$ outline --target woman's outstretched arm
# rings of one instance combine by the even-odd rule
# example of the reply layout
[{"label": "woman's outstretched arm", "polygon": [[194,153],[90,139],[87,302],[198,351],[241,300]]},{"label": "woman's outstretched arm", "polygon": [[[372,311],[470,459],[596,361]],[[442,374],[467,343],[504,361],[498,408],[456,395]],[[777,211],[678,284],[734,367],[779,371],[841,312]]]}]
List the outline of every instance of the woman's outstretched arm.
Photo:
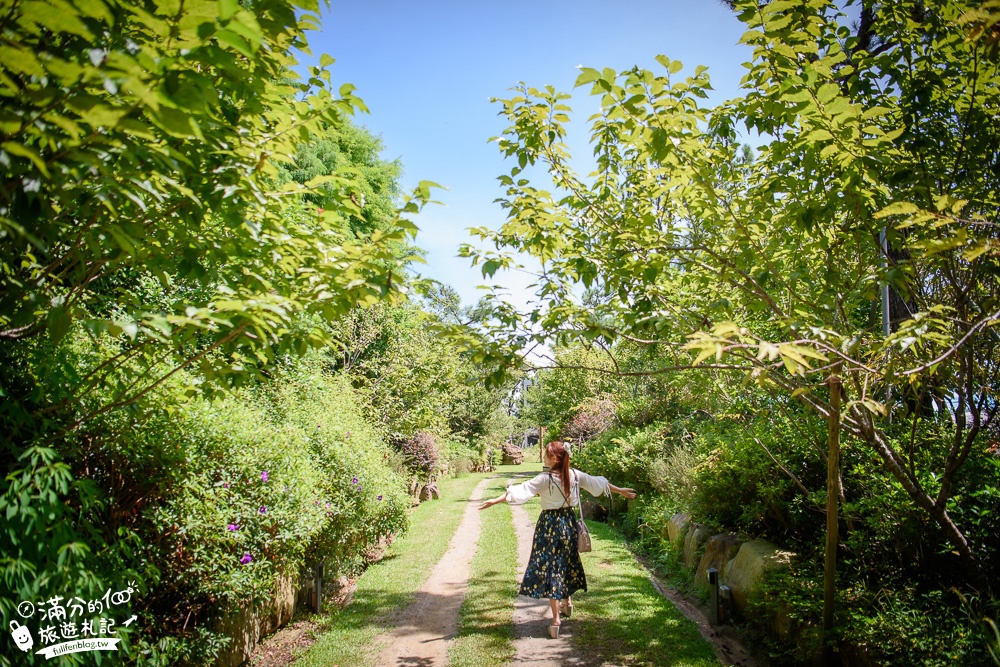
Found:
[{"label": "woman's outstretched arm", "polygon": [[489,500],[484,501],[479,508],[480,511],[492,506],[506,501],[506,494],[505,494]]},{"label": "woman's outstretched arm", "polygon": [[593,496],[598,497],[607,494],[617,494],[630,499],[636,497],[635,489],[618,487],[612,484],[604,476],[593,476],[581,471],[577,471],[580,487],[586,490]]},{"label": "woman's outstretched arm", "polygon": [[621,488],[609,483],[609,489],[611,493],[617,494],[629,499],[635,498],[637,494],[633,489],[629,488]]}]

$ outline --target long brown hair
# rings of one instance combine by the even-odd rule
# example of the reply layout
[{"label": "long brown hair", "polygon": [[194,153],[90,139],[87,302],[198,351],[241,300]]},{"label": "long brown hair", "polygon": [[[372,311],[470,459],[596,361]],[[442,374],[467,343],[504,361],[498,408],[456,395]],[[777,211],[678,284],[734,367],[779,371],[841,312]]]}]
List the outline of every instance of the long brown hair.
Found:
[{"label": "long brown hair", "polygon": [[561,481],[566,497],[569,498],[571,485],[570,480],[570,453],[561,441],[552,441],[547,446],[545,451],[549,458],[553,463],[551,470],[559,473]]}]

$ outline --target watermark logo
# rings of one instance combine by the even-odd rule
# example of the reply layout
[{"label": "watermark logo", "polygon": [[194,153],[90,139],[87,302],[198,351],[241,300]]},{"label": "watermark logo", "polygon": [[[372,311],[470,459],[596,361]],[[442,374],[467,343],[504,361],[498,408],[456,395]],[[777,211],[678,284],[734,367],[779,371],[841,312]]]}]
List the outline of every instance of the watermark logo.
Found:
[{"label": "watermark logo", "polygon": [[44,656],[48,659],[62,655],[73,653],[98,650],[117,651],[117,643],[121,640],[117,638],[109,639],[84,639],[62,643],[44,648],[36,653]]},{"label": "watermark logo", "polygon": [[25,652],[29,651],[33,645],[33,638],[28,627],[20,625],[16,620],[12,620],[10,623],[12,637],[18,648]]},{"label": "watermark logo", "polygon": [[[88,651],[117,651],[121,638],[117,637],[116,624],[120,614],[125,613],[135,591],[135,581],[122,590],[113,592],[110,587],[102,597],[86,600],[78,596],[53,596],[36,604],[31,601],[22,601],[17,607],[18,614],[27,622],[32,619],[38,625],[34,636],[27,624],[23,625],[15,619],[9,625],[13,641],[21,651],[28,652],[35,646],[35,636],[40,647],[34,652],[49,659],[63,655]],[[127,627],[137,620],[137,615],[131,614],[121,625]]]}]

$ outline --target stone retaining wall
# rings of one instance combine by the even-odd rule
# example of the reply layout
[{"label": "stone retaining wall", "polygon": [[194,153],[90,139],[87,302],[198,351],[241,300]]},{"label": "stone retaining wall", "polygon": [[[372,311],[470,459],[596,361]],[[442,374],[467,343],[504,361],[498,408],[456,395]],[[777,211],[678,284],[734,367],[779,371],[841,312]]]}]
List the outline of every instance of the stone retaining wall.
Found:
[{"label": "stone retaining wall", "polygon": [[719,573],[720,585],[728,585],[732,593],[732,602],[735,609],[743,615],[746,611],[749,597],[758,590],[767,573],[788,568],[796,554],[780,549],[766,540],[752,540],[744,536],[729,534],[712,535],[705,525],[693,522],[687,514],[680,513],[672,515],[666,525],[665,539],[678,550],[680,562],[690,570],[694,570],[697,583],[703,586],[708,586],[707,570],[714,567]]},{"label": "stone retaining wall", "polygon": [[247,661],[260,640],[289,622],[294,614],[295,607],[298,602],[309,603],[314,586],[312,579],[299,581],[299,577],[291,575],[282,575],[277,578],[274,596],[270,604],[263,606],[245,606],[221,619],[216,627],[231,638],[229,645],[215,661],[215,667],[237,667]]}]

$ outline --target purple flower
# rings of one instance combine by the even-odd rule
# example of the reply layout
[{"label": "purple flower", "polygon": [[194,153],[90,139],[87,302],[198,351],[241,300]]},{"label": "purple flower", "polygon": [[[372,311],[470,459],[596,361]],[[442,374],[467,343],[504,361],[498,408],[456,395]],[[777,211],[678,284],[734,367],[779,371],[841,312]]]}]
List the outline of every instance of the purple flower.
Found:
[{"label": "purple flower", "polygon": [[363,486],[359,484],[358,486],[358,490],[360,490],[364,487]]},{"label": "purple flower", "polygon": [[268,472],[264,470],[261,474],[262,482],[267,482],[268,480]]},{"label": "purple flower", "polygon": [[236,524],[230,523],[227,527],[228,531],[233,532],[233,531],[237,531],[240,527]]},{"label": "purple flower", "polygon": [[228,482],[225,482],[223,485],[224,488],[228,489],[230,485],[229,484]]},{"label": "purple flower", "polygon": [[319,501],[317,500],[315,500],[314,503],[315,506],[319,506]]},{"label": "purple flower", "polygon": [[356,477],[352,478],[352,484],[358,484],[358,479],[359,478]]},{"label": "purple flower", "polygon": [[350,438],[351,434],[352,433],[348,430],[346,433],[345,438],[348,439]]},{"label": "purple flower", "polygon": [[259,514],[265,514],[267,510],[266,506],[261,506],[259,510]]},{"label": "purple flower", "polygon": [[377,499],[380,501],[384,500],[383,499],[383,495],[379,494]]},{"label": "purple flower", "polygon": [[253,559],[250,553],[245,553],[243,557],[240,559],[240,563],[244,565],[250,563]]},{"label": "purple flower", "polygon": [[327,502],[326,505],[327,508],[330,508],[331,504],[330,502]]}]

